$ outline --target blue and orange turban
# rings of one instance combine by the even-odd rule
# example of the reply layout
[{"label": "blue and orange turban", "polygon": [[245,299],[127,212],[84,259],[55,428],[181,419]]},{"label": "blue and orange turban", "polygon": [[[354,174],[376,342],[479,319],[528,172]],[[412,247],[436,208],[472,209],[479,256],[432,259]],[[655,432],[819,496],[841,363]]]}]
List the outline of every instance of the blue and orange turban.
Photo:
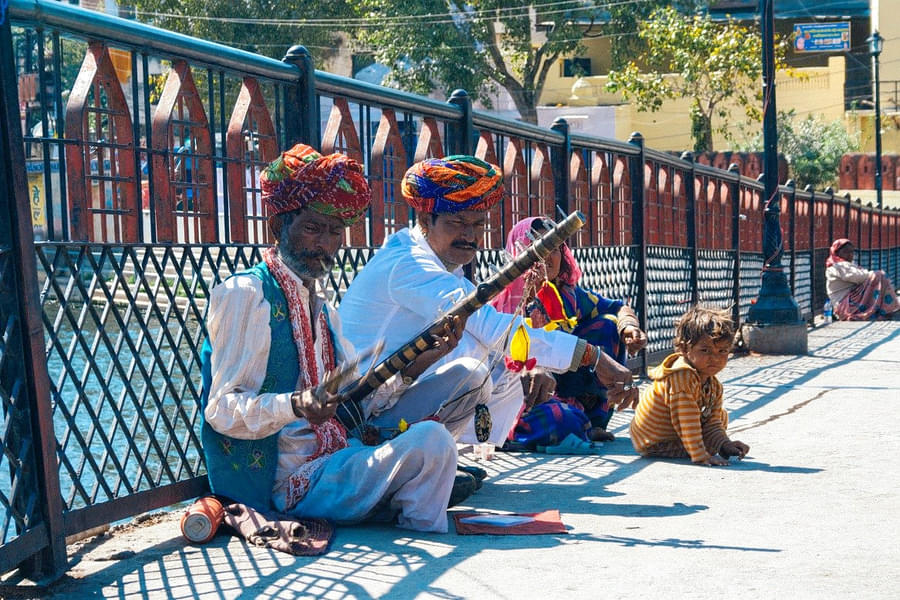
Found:
[{"label": "blue and orange turban", "polygon": [[357,161],[342,154],[336,153],[324,156],[306,144],[297,144],[266,167],[261,176],[262,199],[272,215],[298,210],[307,206],[318,213],[342,219],[345,225],[351,225],[364,213],[371,201],[371,192],[362,167]]},{"label": "blue and orange turban", "polygon": [[401,193],[406,202],[417,211],[436,214],[453,213],[465,210],[484,211],[489,209],[500,200],[504,193],[504,187],[500,170],[496,167],[473,156],[461,155],[455,155],[442,158],[432,158],[415,164],[406,171],[402,184]]}]

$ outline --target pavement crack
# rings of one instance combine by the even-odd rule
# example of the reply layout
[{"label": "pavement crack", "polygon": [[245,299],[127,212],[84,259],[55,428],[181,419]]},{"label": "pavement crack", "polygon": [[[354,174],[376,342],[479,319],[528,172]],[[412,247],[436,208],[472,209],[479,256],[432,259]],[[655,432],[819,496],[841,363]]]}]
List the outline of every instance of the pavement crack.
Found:
[{"label": "pavement crack", "polygon": [[784,416],[790,415],[813,401],[820,398],[830,391],[826,389],[827,390],[822,390],[814,396],[795,405],[783,412],[772,415],[762,420],[743,426],[734,428],[729,430],[729,433],[736,433],[756,428],[769,423]]}]

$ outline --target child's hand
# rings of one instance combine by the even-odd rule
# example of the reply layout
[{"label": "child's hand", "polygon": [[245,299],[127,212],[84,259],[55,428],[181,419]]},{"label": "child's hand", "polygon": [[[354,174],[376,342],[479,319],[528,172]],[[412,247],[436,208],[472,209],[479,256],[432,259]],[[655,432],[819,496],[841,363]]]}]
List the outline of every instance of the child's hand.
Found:
[{"label": "child's hand", "polygon": [[727,459],[733,456],[737,456],[739,460],[744,458],[749,451],[749,446],[739,441],[727,441],[720,448],[719,453],[723,458]]},{"label": "child's hand", "polygon": [[718,456],[712,455],[704,462],[702,464],[713,466],[726,466],[730,464],[728,460]]}]

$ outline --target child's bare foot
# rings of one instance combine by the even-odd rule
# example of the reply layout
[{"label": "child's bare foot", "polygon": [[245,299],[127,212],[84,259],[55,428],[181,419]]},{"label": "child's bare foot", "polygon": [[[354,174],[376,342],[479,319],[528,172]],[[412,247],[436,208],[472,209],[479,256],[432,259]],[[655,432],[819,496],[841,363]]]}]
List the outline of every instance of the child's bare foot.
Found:
[{"label": "child's bare foot", "polygon": [[600,442],[613,441],[615,440],[615,436],[601,427],[592,427],[588,432],[588,437],[591,441]]}]

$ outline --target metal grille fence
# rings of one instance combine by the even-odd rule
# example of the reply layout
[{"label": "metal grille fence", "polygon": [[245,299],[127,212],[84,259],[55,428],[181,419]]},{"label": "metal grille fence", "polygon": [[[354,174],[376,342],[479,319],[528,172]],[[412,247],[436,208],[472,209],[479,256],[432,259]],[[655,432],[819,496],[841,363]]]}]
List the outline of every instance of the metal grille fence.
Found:
[{"label": "metal grille fence", "polygon": [[[581,285],[633,305],[651,342],[641,361],[669,352],[675,319],[696,300],[729,308],[742,320],[760,285],[763,185],[740,176],[646,148],[638,134],[627,142],[571,135],[564,120],[548,130],[474,111],[467,95],[458,91],[445,103],[314,71],[306,50],[296,47],[280,62],[48,0],[10,0],[10,22],[1,27],[4,177],[0,205],[20,232],[0,230],[0,397],[4,419],[0,433],[0,503],[5,514],[0,536],[0,572],[36,556],[35,570],[60,571],[65,561],[64,536],[197,495],[207,488],[199,437],[199,350],[205,338],[206,298],[220,280],[259,261],[261,248],[270,241],[258,187],[261,167],[298,140],[362,161],[376,198],[366,217],[351,228],[327,282],[336,303],[388,234],[411,224],[414,216],[399,196],[399,179],[413,162],[450,153],[474,154],[501,167],[509,195],[490,216],[482,250],[471,268],[471,278],[481,281],[502,261],[506,234],[521,217],[582,211],[588,225],[569,241],[584,273]],[[824,259],[833,237],[849,237],[859,249],[862,265],[883,268],[896,281],[900,256],[900,220],[896,211],[877,211],[830,193],[799,191],[788,185],[780,187],[786,267],[804,315],[809,319],[824,302]],[[43,334],[24,339],[24,322]]]},{"label": "metal grille fence", "polygon": [[47,359],[57,435],[61,485],[66,510],[75,511],[204,474],[198,436],[200,395],[197,358],[205,335],[203,324],[209,288],[229,275],[259,261],[258,247],[113,245],[81,245],[50,242],[37,247],[42,314],[46,333]]},{"label": "metal grille fence", "polygon": [[[36,530],[44,519],[40,509],[38,478],[39,470],[35,455],[35,438],[31,425],[31,404],[27,378],[27,366],[18,298],[18,288],[14,263],[14,250],[10,244],[8,221],[0,238],[0,409],[4,423],[0,431],[0,467],[5,475],[0,480],[0,505],[3,515],[0,525],[0,546],[13,546],[12,542],[17,540],[19,550],[27,553],[28,537],[46,537],[46,532]],[[5,566],[15,566],[8,561]]]},{"label": "metal grille fence", "polygon": [[670,351],[675,322],[691,303],[693,296],[691,285],[691,254],[689,249],[657,246],[648,248],[647,257],[647,280],[648,312],[647,316],[648,330],[648,342],[647,351],[653,354]]}]

